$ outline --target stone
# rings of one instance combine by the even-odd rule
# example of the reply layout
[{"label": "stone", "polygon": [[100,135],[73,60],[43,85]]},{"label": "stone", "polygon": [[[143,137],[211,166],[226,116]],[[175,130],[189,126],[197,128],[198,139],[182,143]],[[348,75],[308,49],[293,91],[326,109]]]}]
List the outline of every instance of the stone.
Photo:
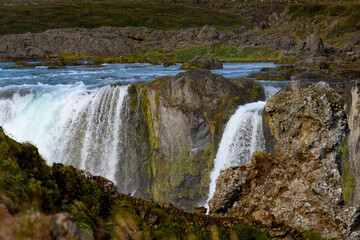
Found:
[{"label": "stone", "polygon": [[179,68],[182,70],[188,70],[200,68],[205,69],[221,69],[223,68],[223,64],[219,61],[215,59],[209,58],[211,57],[195,57],[195,58],[188,62],[186,62]]},{"label": "stone", "polygon": [[322,81],[303,88],[293,84],[277,93],[266,103],[265,110],[268,115],[270,130],[276,141],[275,149],[273,154],[258,152],[254,153],[249,164],[238,167],[233,167],[225,170],[219,176],[214,197],[209,201],[210,214],[233,217],[250,215],[263,224],[270,226],[277,222],[300,229],[317,232],[326,238],[343,239],[348,231],[350,224],[350,218],[354,212],[354,208],[345,204],[342,197],[341,160],[340,146],[342,145],[349,133],[344,106],[345,102],[343,97],[337,93],[327,84]]},{"label": "stone", "polygon": [[86,240],[93,239],[93,237],[80,229],[79,228],[76,223],[73,222],[71,217],[70,217],[69,213],[65,212],[61,213],[59,213],[55,214],[52,218],[53,223],[52,232],[51,234],[54,239],[73,239]]},{"label": "stone", "polygon": [[208,25],[205,25],[200,31],[197,37],[198,37],[199,40],[214,40],[218,39],[219,35],[219,33],[217,29]]},{"label": "stone", "polygon": [[321,56],[325,54],[324,45],[322,39],[317,35],[315,34],[311,34],[313,35],[308,36],[306,40],[305,46],[303,50],[309,54],[307,55],[314,56]]}]

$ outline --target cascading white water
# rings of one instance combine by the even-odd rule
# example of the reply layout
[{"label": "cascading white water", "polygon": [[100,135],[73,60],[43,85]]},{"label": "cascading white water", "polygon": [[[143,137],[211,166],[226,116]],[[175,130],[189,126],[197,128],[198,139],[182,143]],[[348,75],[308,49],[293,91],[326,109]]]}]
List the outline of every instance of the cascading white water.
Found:
[{"label": "cascading white water", "polygon": [[[234,115],[229,120],[224,131],[214,162],[214,166],[210,176],[210,180],[209,193],[207,202],[210,200],[214,195],[216,187],[216,180],[220,174],[221,171],[232,166],[240,166],[249,163],[252,155],[254,151],[263,151],[265,148],[265,143],[262,124],[262,117],[261,113],[266,103],[265,101],[260,101],[258,102],[250,103],[239,106]],[[279,87],[269,86],[264,86],[266,99],[270,98],[273,95],[280,89]],[[206,203],[205,207],[209,208]]]},{"label": "cascading white water", "polygon": [[69,164],[87,170],[93,174],[103,176],[116,183],[115,174],[116,168],[121,152],[121,130],[124,102],[128,86],[108,86],[97,89],[90,90],[80,83],[75,85],[65,86],[58,86],[56,91],[51,91],[36,97],[31,93],[21,96],[15,93],[12,98],[0,101],[0,112],[7,113],[0,118],[0,123],[8,134],[19,141],[29,141],[37,146],[41,155],[47,160],[48,164],[62,160],[62,163]]}]

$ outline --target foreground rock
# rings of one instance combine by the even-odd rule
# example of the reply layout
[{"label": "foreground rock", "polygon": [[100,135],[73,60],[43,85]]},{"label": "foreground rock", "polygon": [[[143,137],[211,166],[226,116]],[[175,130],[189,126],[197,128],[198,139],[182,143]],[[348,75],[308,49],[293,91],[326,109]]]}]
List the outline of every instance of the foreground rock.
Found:
[{"label": "foreground rock", "polygon": [[0,239],[75,239],[79,240],[92,239],[213,239],[217,239],[224,235],[239,239],[246,235],[250,239],[260,238],[265,239],[275,231],[297,239],[303,238],[302,234],[286,226],[260,229],[255,221],[238,218],[220,218],[210,217],[202,213],[196,214],[188,213],[169,204],[161,204],[117,193],[116,188],[113,183],[101,177],[93,176],[87,172],[60,164],[55,164],[51,167],[46,165],[45,161],[39,155],[36,148],[29,144],[20,144],[7,137],[0,128],[0,187]]},{"label": "foreground rock", "polygon": [[342,187],[341,168],[342,168],[340,147],[344,142],[348,134],[347,122],[343,98],[326,84],[321,82],[304,89],[290,88],[281,91],[269,100],[265,108],[269,115],[269,125],[276,141],[275,154],[255,153],[250,164],[225,170],[217,181],[217,191],[209,203],[211,213],[222,213],[228,216],[243,215],[251,215],[256,219],[270,226],[274,222],[282,222],[294,227],[322,233],[322,237],[342,239],[346,235],[354,209],[345,205],[342,194]]},{"label": "foreground rock", "polygon": [[213,74],[208,70],[201,69],[180,73],[173,77],[162,77],[150,83],[141,83],[133,84],[129,89],[129,119],[128,124],[125,128],[129,133],[129,137],[125,140],[127,145],[126,151],[128,162],[122,163],[125,167],[119,166],[119,172],[117,181],[120,189],[126,189],[126,192],[134,192],[138,196],[151,197],[157,201],[170,202],[177,206],[190,210],[205,201],[208,193],[209,180],[209,173],[212,168],[216,150],[226,123],[239,105],[265,99],[263,88],[253,80],[235,79],[227,79],[219,75]]},{"label": "foreground rock", "polygon": [[207,57],[196,57],[190,61],[183,64],[180,68],[182,70],[189,70],[198,68],[207,69],[221,69],[223,68],[223,64],[219,61],[218,60]]}]

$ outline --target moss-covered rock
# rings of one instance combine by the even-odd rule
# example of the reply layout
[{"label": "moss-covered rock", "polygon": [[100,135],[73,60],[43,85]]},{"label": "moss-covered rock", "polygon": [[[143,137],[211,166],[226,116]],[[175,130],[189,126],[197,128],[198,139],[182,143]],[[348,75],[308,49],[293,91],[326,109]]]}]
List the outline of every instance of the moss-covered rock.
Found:
[{"label": "moss-covered rock", "polygon": [[[36,148],[29,144],[20,144],[9,138],[0,130],[0,237],[12,239],[159,239],[230,239],[230,235],[239,239],[267,239],[267,234],[261,231],[258,227],[248,225],[257,223],[240,218],[216,218],[201,214],[194,214],[188,213],[169,204],[161,204],[117,193],[116,188],[113,183],[101,177],[94,176],[78,169],[60,164],[55,164],[51,167],[46,165],[45,161],[39,155]],[[289,227],[284,229],[289,232]]]},{"label": "moss-covered rock", "polygon": [[182,70],[188,70],[201,68],[204,69],[221,69],[223,68],[223,64],[219,61],[215,59],[213,59],[209,57],[195,57],[195,58],[188,62],[186,62],[179,68]]},{"label": "moss-covered rock", "polygon": [[[209,186],[209,173],[212,169],[217,147],[226,123],[238,106],[246,103],[265,99],[263,88],[254,81],[245,79],[227,79],[219,75],[213,74],[206,70],[191,70],[172,77],[161,77],[149,83],[135,83],[129,89],[130,96],[128,100],[131,109],[129,113],[130,123],[125,129],[133,134],[126,140],[131,152],[127,157],[133,166],[133,176],[139,187],[132,190],[138,196],[152,197],[157,201],[170,202],[180,207],[190,210],[206,200]],[[119,184],[127,180],[119,175]]]}]

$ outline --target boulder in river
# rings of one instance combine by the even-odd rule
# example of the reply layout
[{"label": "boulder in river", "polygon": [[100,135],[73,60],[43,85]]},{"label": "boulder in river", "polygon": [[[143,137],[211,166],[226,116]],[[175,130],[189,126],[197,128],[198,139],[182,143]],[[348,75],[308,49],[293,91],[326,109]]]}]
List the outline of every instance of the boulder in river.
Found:
[{"label": "boulder in river", "polygon": [[213,59],[209,57],[195,57],[195,58],[188,62],[186,62],[179,68],[182,70],[188,70],[200,68],[205,69],[221,69],[223,68],[223,64],[219,61],[215,59]]}]

